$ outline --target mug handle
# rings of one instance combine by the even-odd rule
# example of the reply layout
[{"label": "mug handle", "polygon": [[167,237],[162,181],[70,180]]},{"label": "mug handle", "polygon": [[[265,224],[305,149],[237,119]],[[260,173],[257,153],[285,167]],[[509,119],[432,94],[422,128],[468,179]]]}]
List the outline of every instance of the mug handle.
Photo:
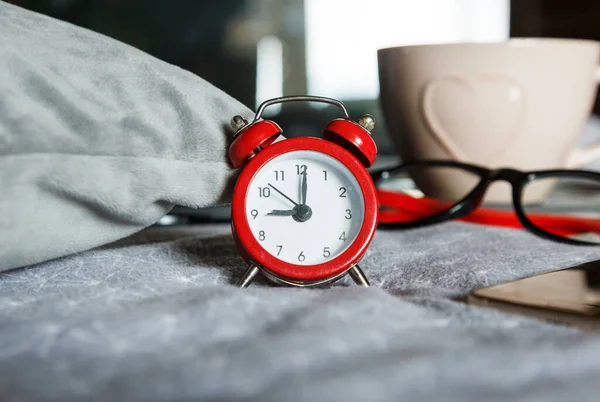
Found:
[{"label": "mug handle", "polygon": [[[600,143],[598,144],[589,146],[585,148],[579,148],[572,150],[567,159],[567,164],[566,162],[568,168],[579,168],[588,164],[596,160],[600,159]],[[596,73],[595,79],[597,84],[600,84],[600,67],[598,67]]]}]

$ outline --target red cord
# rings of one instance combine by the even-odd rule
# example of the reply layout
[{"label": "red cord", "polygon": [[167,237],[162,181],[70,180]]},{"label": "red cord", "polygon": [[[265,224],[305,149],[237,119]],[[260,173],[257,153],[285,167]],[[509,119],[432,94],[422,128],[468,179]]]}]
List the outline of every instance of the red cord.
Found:
[{"label": "red cord", "polygon": [[[409,222],[429,217],[446,210],[452,206],[453,202],[438,200],[429,197],[415,198],[407,194],[383,190],[378,190],[380,208],[379,219],[380,223],[396,223]],[[600,219],[583,218],[534,213],[528,213],[528,217],[535,225],[543,228],[547,231],[556,235],[566,236],[581,233],[591,232],[600,233]],[[522,225],[514,211],[506,211],[487,208],[478,208],[470,214],[459,219],[467,222],[512,228],[522,228]]]}]

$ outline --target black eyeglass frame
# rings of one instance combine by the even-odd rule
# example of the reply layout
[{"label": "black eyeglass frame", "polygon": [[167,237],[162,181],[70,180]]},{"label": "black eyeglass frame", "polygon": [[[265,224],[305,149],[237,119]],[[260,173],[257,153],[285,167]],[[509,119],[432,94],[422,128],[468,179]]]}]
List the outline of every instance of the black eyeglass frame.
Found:
[{"label": "black eyeglass frame", "polygon": [[424,167],[449,167],[461,169],[478,175],[482,180],[464,197],[448,208],[429,217],[409,222],[387,223],[380,223],[379,228],[396,229],[407,229],[427,226],[463,217],[471,213],[482,204],[485,193],[491,184],[497,181],[506,181],[512,186],[512,198],[514,210],[524,228],[537,235],[546,239],[568,244],[597,246],[600,244],[591,242],[558,236],[535,225],[526,215],[522,202],[523,190],[526,185],[536,180],[550,177],[555,178],[565,177],[597,180],[600,186],[600,173],[591,171],[566,169],[531,171],[525,172],[510,168],[490,169],[477,165],[447,160],[423,160],[403,163],[397,166],[370,172],[376,187],[394,175],[413,166]]}]

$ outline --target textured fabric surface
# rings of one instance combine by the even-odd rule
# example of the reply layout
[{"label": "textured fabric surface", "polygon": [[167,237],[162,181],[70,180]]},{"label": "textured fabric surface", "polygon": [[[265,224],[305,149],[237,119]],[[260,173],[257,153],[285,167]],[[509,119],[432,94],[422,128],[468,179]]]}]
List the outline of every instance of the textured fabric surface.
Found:
[{"label": "textured fabric surface", "polygon": [[0,1],[0,270],[21,266],[87,249],[119,239],[155,222],[175,204],[196,207],[222,202],[231,172],[226,162],[227,136],[226,127],[230,118],[237,113],[247,116],[250,111],[236,101],[193,74],[158,60],[138,50],[98,34],[8,4]]},{"label": "textured fabric surface", "polygon": [[451,223],[410,231],[379,231],[361,266],[374,286],[365,290],[345,280],[328,289],[303,290],[274,287],[260,279],[244,290],[229,285],[245,271],[227,225],[182,228],[148,229],[121,241],[95,250],[0,274],[0,393],[14,400],[105,400],[282,401],[423,401],[442,400],[465,401],[595,401],[600,390],[600,336],[468,305],[454,300],[479,287],[600,258],[600,247],[565,246],[538,238],[526,232],[458,223]]}]

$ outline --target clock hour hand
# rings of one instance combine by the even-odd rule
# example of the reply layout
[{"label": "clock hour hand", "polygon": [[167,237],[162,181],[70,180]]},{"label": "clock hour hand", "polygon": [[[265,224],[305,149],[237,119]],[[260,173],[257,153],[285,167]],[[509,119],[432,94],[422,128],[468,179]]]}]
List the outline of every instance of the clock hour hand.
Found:
[{"label": "clock hour hand", "polygon": [[280,216],[292,216],[296,214],[297,213],[296,210],[274,210],[270,212],[265,215]]},{"label": "clock hour hand", "polygon": [[266,215],[288,216],[292,216],[293,219],[298,222],[305,222],[310,219],[312,215],[312,211],[310,207],[306,205],[301,205],[297,203],[290,198],[275,187],[272,184],[268,183],[269,186],[280,194],[294,204],[294,208],[291,210],[286,210],[282,211],[276,210]]}]

